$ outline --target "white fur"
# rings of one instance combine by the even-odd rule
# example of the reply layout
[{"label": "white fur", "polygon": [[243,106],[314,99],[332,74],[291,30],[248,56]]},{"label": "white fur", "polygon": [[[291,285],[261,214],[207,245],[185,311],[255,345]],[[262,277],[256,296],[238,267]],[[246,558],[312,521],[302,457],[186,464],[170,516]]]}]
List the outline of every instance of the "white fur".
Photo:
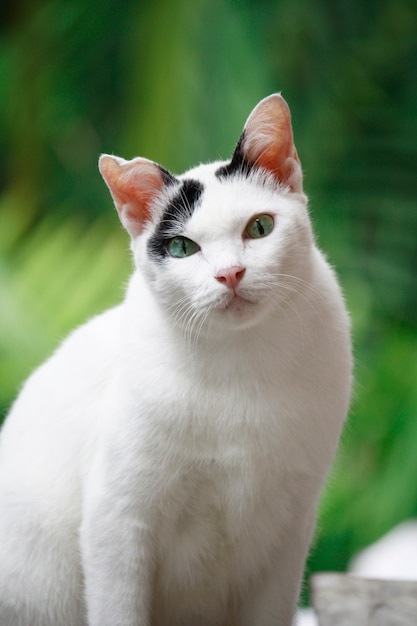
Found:
[{"label": "white fur", "polygon": [[[351,375],[349,322],[334,273],[314,244],[304,196],[266,181],[263,173],[219,183],[213,173],[219,164],[199,167],[188,173],[206,185],[201,204],[185,227],[184,235],[199,243],[202,251],[183,259],[168,258],[162,267],[149,258],[145,245],[153,229],[152,223],[132,242],[136,267],[124,303],[89,322],[71,334],[53,356],[29,377],[8,418],[0,439],[0,625],[5,626],[290,626],[294,612],[304,563],[313,530],[317,498],[333,458],[349,402]],[[267,212],[275,217],[275,229],[259,241],[241,238],[250,217]],[[219,270],[235,265],[246,267],[235,298],[231,290],[214,278]]]}]

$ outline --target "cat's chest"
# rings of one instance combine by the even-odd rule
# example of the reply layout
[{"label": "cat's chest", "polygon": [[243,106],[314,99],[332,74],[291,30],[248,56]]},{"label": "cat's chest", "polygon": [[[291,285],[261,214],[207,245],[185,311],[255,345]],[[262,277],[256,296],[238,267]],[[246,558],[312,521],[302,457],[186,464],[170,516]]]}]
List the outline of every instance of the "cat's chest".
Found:
[{"label": "cat's chest", "polygon": [[251,475],[260,467],[259,460],[264,459],[275,453],[279,447],[279,442],[285,437],[284,400],[275,390],[261,389],[255,390],[251,384],[244,385],[241,381],[215,385],[194,376],[183,378],[166,376],[156,395],[149,390],[143,392],[134,418],[139,430],[138,437],[141,445],[146,446],[155,456],[154,462],[163,462],[170,466],[175,473],[177,465],[199,467],[200,475],[228,474],[235,469],[247,467]]},{"label": "cat's chest", "polygon": [[159,580],[161,587],[178,595],[184,587],[192,589],[195,596],[206,592],[208,585],[213,587],[212,593],[217,594],[231,584],[238,586],[256,571],[257,566],[270,556],[280,534],[280,525],[287,525],[286,512],[288,508],[287,495],[281,491],[278,498],[278,482],[272,466],[268,468],[268,462],[259,458],[249,446],[232,449],[225,446],[224,451],[188,463],[184,462],[177,467],[177,475],[168,479],[161,509],[157,544]]},{"label": "cat's chest", "polygon": [[221,360],[216,375],[199,367],[160,367],[149,354],[148,365],[153,361],[153,367],[137,373],[129,391],[130,397],[129,437],[124,438],[133,454],[123,454],[122,467],[126,458],[135,458],[136,478],[131,484],[142,516],[144,510],[141,503],[146,502],[150,512],[149,525],[155,529],[159,584],[166,593],[173,593],[176,602],[184,589],[192,589],[193,597],[206,595],[207,588],[214,585],[213,595],[227,588],[232,579],[245,580],[271,556],[290,519],[293,479],[288,477],[288,468],[295,465],[289,440],[290,427],[283,390],[286,384],[269,384],[261,370],[255,377],[242,362],[234,366]]},{"label": "cat's chest", "polygon": [[[201,492],[213,494],[227,504],[227,508],[232,511],[230,504],[240,488],[245,491],[242,501],[251,502],[251,495],[272,475],[289,466],[293,447],[292,434],[295,416],[290,414],[285,382],[262,382],[262,377],[246,376],[230,369],[229,376],[220,372],[216,379],[197,366],[183,369],[167,368],[158,376],[151,367],[153,380],[149,380],[147,372],[137,376],[129,392],[130,399],[125,441],[142,467],[145,475],[153,477],[155,492],[164,492],[183,482],[186,487],[198,483],[204,486]],[[185,498],[191,490],[184,487]],[[190,499],[188,506],[196,502]]]},{"label": "cat's chest", "polygon": [[[270,521],[275,541],[277,535],[276,520],[280,517],[285,525],[281,511],[288,510],[287,494],[282,485],[286,464],[281,447],[284,435],[279,423],[279,409],[271,399],[252,397],[252,393],[228,389],[204,390],[190,391],[173,405],[169,402],[159,417],[158,426],[153,421],[153,429],[158,428],[158,443],[153,461],[161,472],[161,479],[157,488],[160,492],[161,550],[166,574],[181,577],[180,570],[199,572],[202,577],[206,576],[209,561],[216,570],[215,578],[232,565],[238,570],[247,562],[253,563],[254,553],[262,555],[264,545],[270,546],[265,530]],[[253,555],[247,559],[247,552]]]}]

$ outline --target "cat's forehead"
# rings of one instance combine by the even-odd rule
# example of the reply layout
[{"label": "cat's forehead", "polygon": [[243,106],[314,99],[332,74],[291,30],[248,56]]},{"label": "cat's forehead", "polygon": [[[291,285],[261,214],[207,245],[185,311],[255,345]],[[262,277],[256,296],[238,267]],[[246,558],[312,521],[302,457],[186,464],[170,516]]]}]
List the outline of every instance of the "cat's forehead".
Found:
[{"label": "cat's forehead", "polygon": [[216,162],[205,165],[201,165],[187,172],[180,177],[185,187],[193,187],[189,181],[195,181],[194,187],[198,185],[200,189],[199,194],[190,218],[190,224],[194,228],[204,228],[209,222],[212,229],[217,224],[224,228],[229,223],[231,226],[250,215],[270,209],[276,197],[278,187],[271,177],[255,171],[249,175],[245,174],[226,176],[222,175],[224,168],[224,162]]}]

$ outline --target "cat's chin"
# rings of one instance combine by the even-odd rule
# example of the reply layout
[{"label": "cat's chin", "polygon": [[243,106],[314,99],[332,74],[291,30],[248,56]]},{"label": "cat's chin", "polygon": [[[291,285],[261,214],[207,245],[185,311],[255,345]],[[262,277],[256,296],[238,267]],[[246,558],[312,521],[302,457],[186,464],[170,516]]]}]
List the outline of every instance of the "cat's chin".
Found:
[{"label": "cat's chin", "polygon": [[220,306],[214,311],[215,317],[215,321],[219,324],[229,327],[232,326],[236,328],[248,327],[256,323],[262,315],[262,308],[258,302],[245,298],[236,294],[225,303]]}]

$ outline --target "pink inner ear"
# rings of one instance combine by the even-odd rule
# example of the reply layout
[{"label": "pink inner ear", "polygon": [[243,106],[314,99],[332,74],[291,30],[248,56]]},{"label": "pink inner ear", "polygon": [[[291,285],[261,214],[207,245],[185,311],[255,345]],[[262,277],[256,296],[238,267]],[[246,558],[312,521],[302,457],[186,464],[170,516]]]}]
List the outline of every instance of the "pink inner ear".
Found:
[{"label": "pink inner ear", "polygon": [[99,164],[100,171],[110,191],[123,224],[133,237],[142,232],[144,223],[152,218],[151,211],[151,205],[155,196],[162,188],[164,183],[161,172],[156,164],[143,158],[136,158],[130,161],[107,155],[103,155],[100,159]]},{"label": "pink inner ear", "polygon": [[279,94],[273,94],[260,102],[250,115],[244,129],[244,135],[243,150],[248,161],[259,167],[263,167],[275,175],[280,182],[286,183],[298,191],[301,186],[301,180],[296,180],[301,174],[297,152],[294,144],[290,112],[285,100]]}]

